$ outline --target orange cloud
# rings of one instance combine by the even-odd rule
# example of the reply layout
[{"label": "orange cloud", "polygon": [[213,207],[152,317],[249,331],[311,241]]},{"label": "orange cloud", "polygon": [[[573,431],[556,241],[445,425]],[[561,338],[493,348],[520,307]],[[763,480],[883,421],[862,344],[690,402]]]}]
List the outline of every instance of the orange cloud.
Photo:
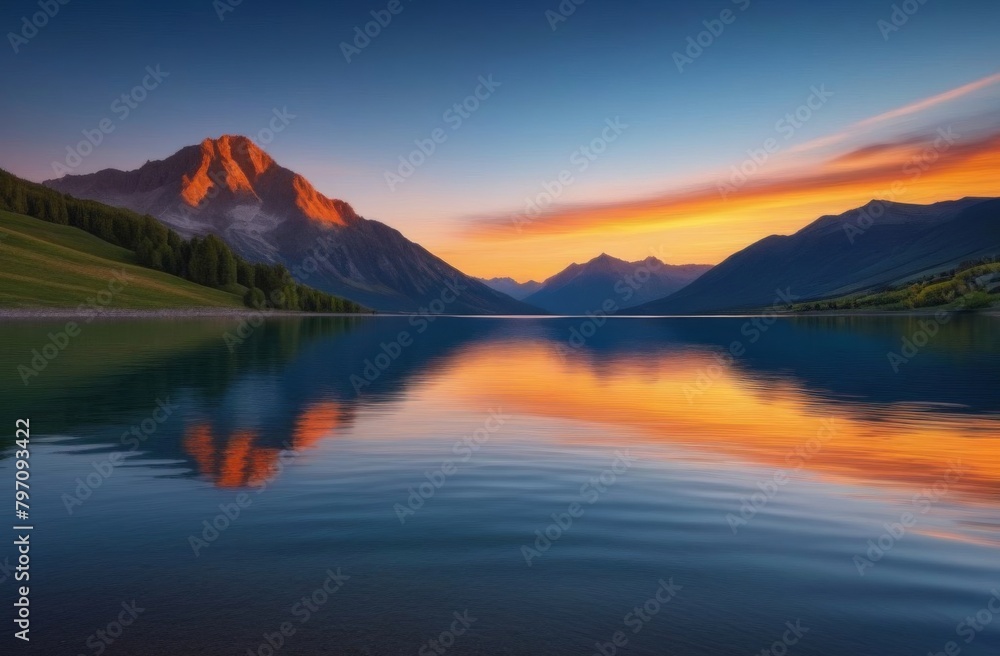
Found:
[{"label": "orange cloud", "polygon": [[[903,202],[927,202],[971,196],[992,196],[997,194],[996,172],[1000,167],[1000,133],[968,143],[935,143],[937,136],[857,150],[833,159],[799,176],[751,181],[725,198],[715,185],[676,194],[614,204],[562,208],[542,216],[519,231],[509,217],[490,217],[472,228],[462,249],[448,255],[460,267],[475,273],[484,261],[495,260],[497,243],[517,244],[517,254],[509,259],[507,274],[527,278],[551,275],[551,257],[561,243],[578,245],[580,258],[608,249],[608,242],[620,237],[622,242],[635,241],[634,250],[616,255],[636,260],[649,254],[650,244],[666,246],[675,262],[717,262],[766,235],[792,233],[821,215],[848,211],[875,198]],[[476,249],[476,241],[492,251],[486,256]]]},{"label": "orange cloud", "polygon": [[[939,140],[940,135],[932,134],[922,139],[862,148],[832,159],[821,167],[798,176],[779,179],[763,178],[740,185],[739,180],[721,181],[731,185],[726,196],[718,183],[691,191],[626,202],[560,208],[521,225],[522,231],[533,234],[593,228],[620,228],[634,224],[685,222],[711,213],[727,214],[788,199],[796,204],[817,194],[848,195],[853,191],[870,197],[898,180],[903,183],[944,179],[950,182],[972,175],[972,180],[982,178],[989,191],[995,191],[995,176],[982,168],[983,158],[994,163],[1000,152],[1000,132],[972,143],[961,143],[962,134],[952,143]],[[509,216],[491,217],[472,228],[473,234],[483,233],[515,239],[521,236]]]},{"label": "orange cloud", "polygon": [[1000,163],[1000,132],[993,118],[988,132],[965,127],[948,140],[932,127],[921,134],[874,138],[839,153],[803,160],[802,152],[820,151],[844,142],[856,142],[871,126],[897,120],[956,100],[1000,82],[1000,73],[864,120],[839,133],[778,153],[745,180],[727,176],[691,187],[654,196],[610,203],[555,207],[534,217],[515,214],[476,217],[464,232],[461,244],[436,251],[464,271],[480,276],[509,275],[522,279],[547,277],[572,261],[586,261],[602,250],[633,261],[666,250],[674,263],[695,262],[716,263],[766,235],[793,233],[821,215],[846,212],[875,198],[904,202],[927,203],[967,196],[997,196],[996,172]]}]

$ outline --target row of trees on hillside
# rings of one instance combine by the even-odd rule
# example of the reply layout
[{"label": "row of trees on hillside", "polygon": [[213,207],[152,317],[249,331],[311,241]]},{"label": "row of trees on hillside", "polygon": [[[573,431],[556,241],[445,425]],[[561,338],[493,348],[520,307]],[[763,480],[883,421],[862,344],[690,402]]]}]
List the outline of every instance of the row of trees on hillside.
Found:
[{"label": "row of trees on hillside", "polygon": [[1000,274],[1000,263],[996,257],[987,257],[963,262],[954,269],[927,276],[902,286],[891,286],[883,289],[831,299],[798,304],[792,309],[799,311],[851,310],[857,309],[903,310],[936,307],[960,302],[963,309],[976,309],[990,306],[996,298],[977,285],[976,279],[989,274]]},{"label": "row of trees on hillside", "polygon": [[186,240],[151,216],[109,206],[93,201],[77,199],[40,185],[23,180],[0,169],[0,209],[26,215],[56,224],[72,226],[81,229],[106,241],[134,252],[140,265],[168,273],[208,287],[234,291],[240,286],[245,287],[244,302],[251,307],[272,307],[278,309],[324,312],[365,312],[360,305],[295,282],[287,268],[280,264],[251,263],[235,254],[225,242],[215,235]]}]

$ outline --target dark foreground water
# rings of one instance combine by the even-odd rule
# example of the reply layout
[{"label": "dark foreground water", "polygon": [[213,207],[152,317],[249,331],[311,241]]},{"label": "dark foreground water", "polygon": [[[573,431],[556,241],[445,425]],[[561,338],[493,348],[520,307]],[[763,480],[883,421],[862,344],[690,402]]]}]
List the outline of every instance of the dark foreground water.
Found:
[{"label": "dark foreground water", "polygon": [[[615,319],[598,328],[580,319],[319,319],[270,321],[239,341],[233,320],[91,323],[35,376],[24,370],[66,322],[0,324],[1,489],[5,492],[0,653],[67,655],[576,654],[997,655],[1000,640],[1000,320],[959,316],[943,326],[906,318],[800,318],[755,326],[746,319]],[[14,431],[16,418],[31,419],[30,648],[14,639]]]}]

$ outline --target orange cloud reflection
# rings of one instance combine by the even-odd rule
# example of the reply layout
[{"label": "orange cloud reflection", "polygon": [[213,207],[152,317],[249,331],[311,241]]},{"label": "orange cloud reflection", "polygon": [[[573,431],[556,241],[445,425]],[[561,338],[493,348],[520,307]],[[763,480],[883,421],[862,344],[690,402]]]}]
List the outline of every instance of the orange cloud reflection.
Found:
[{"label": "orange cloud reflection", "polygon": [[[797,450],[832,423],[833,435],[803,466],[806,474],[843,483],[903,488],[913,494],[943,479],[953,462],[959,461],[964,474],[951,488],[969,501],[995,500],[1000,490],[1000,439],[995,418],[932,413],[902,406],[849,406],[816,397],[790,381],[756,379],[739,368],[720,367],[713,356],[695,353],[617,358],[612,369],[603,370],[587,362],[566,360],[548,345],[524,343],[507,347],[493,345],[486,351],[466,351],[447,388],[474,406],[501,405],[505,412],[607,425],[607,438],[593,438],[593,431],[566,432],[560,440],[606,440],[616,446],[671,446],[714,461],[743,461],[770,468],[788,468]],[[706,370],[717,374],[709,390],[688,400],[691,387]],[[524,376],[527,371],[545,372],[545,376]]]}]

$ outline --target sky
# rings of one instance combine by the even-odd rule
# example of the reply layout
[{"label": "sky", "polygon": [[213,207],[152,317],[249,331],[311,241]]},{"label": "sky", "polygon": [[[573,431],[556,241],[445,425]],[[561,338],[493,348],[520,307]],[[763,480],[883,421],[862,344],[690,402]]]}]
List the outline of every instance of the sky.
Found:
[{"label": "sky", "polygon": [[[529,0],[501,3],[416,0],[264,3],[257,0],[179,0],[169,3],[42,1],[55,16],[40,16],[39,0],[8,0],[0,11],[0,75],[6,86],[0,106],[0,166],[34,181],[111,167],[130,170],[209,137],[243,133],[328,196],[348,201],[363,217],[384,221],[470,275],[542,279],[605,252],[632,261],[655,255],[671,263],[716,263],[769,234],[790,234],[822,215],[845,212],[874,198],[923,203],[969,196],[996,196],[1000,143],[1000,3],[990,0],[912,0],[899,4],[867,0],[809,3],[794,0],[717,0],[698,2]],[[73,151],[88,132],[101,141],[77,159]]]}]

